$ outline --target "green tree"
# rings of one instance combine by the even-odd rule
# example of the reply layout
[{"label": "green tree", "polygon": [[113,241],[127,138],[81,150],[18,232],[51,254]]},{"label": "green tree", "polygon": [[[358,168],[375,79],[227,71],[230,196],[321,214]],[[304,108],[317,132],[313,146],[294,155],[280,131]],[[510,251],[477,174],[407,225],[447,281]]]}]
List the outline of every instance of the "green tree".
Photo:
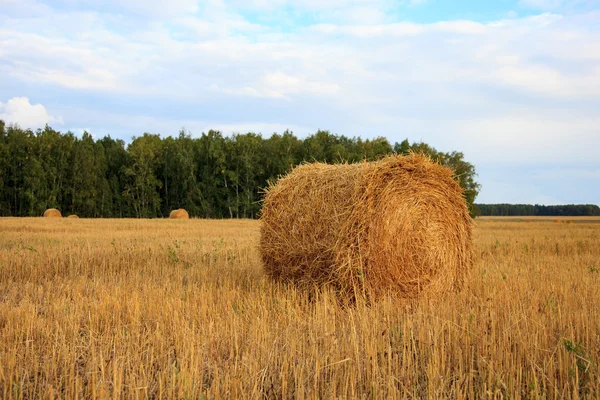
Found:
[{"label": "green tree", "polygon": [[159,135],[145,133],[142,137],[134,139],[127,149],[129,156],[128,166],[124,170],[124,174],[127,178],[124,188],[124,198],[129,201],[135,213],[135,216],[139,218],[151,218],[157,216],[160,209],[160,198],[159,191],[162,185],[161,181],[157,177],[156,171],[161,169],[162,153],[162,144]]},{"label": "green tree", "polygon": [[259,196],[258,192],[261,185],[260,178],[264,173],[263,156],[261,155],[262,139],[260,136],[253,133],[248,133],[244,135],[234,135],[232,142],[234,150],[230,154],[232,174],[230,175],[235,193],[235,208],[237,217],[252,218],[259,212],[260,205],[258,204]]},{"label": "green tree", "polygon": [[6,134],[5,129],[5,124],[3,120],[0,120],[0,216],[7,216],[10,205],[6,194],[9,188],[5,186],[5,182],[7,178],[8,158],[8,150]]},{"label": "green tree", "polygon": [[[196,138],[182,130],[177,137],[162,138],[156,134],[146,134],[133,140],[126,148],[123,140],[115,140],[108,136],[96,141],[87,131],[78,140],[71,132],[61,133],[47,126],[36,132],[0,122],[0,215],[40,215],[45,208],[56,207],[66,213],[74,213],[90,217],[153,217],[166,215],[174,208],[185,208],[192,214],[210,218],[237,217],[253,218],[258,214],[263,190],[269,183],[304,161],[318,161],[332,163],[374,160],[391,153],[421,152],[454,170],[456,179],[465,190],[465,197],[473,214],[473,202],[479,190],[474,166],[466,161],[462,152],[443,153],[424,143],[409,143],[407,139],[392,146],[386,138],[364,139],[339,135],[322,130],[301,140],[288,130],[265,139],[254,133],[238,134],[228,137],[217,131],[211,130]],[[592,213],[596,210],[588,207],[550,209],[536,206],[536,213]],[[529,212],[524,206],[514,210],[499,204],[491,213]]]},{"label": "green tree", "polygon": [[307,137],[303,142],[303,160],[308,161],[316,161],[332,163],[336,161],[336,157],[340,161],[338,155],[335,151],[335,146],[338,142],[337,137],[328,131],[319,130],[314,134]]},{"label": "green tree", "polygon": [[81,139],[75,141],[73,152],[73,177],[70,209],[71,213],[78,214],[85,217],[97,217],[104,216],[105,209],[109,209],[110,205],[108,202],[111,196],[110,190],[106,176],[106,163],[104,149],[101,143],[96,143],[89,132],[84,132]]},{"label": "green tree", "polygon": [[38,130],[34,139],[35,145],[35,153],[31,155],[38,160],[44,172],[44,179],[40,184],[37,195],[41,203],[38,207],[42,209],[53,207],[58,208],[64,212],[70,205],[70,197],[72,193],[73,149],[75,139],[74,135],[70,132],[63,134],[47,125],[43,130]]},{"label": "green tree", "polygon": [[303,144],[292,132],[287,130],[281,135],[274,133],[270,138],[262,140],[262,148],[260,152],[263,162],[263,176],[262,180],[265,184],[269,181],[274,181],[279,177],[287,173],[302,160]]},{"label": "green tree", "polygon": [[112,139],[109,135],[97,141],[103,148],[105,164],[105,172],[106,190],[104,193],[103,205],[101,213],[103,217],[130,217],[135,215],[133,208],[128,205],[123,194],[124,189],[127,179],[125,175],[125,170],[128,160],[128,154],[126,150],[124,141]]},{"label": "green tree", "polygon": [[232,204],[234,201],[231,196],[230,189],[231,184],[230,179],[229,167],[227,163],[227,153],[229,145],[220,131],[211,130],[207,133],[203,133],[198,142],[196,163],[197,161],[198,180],[202,196],[200,205],[202,214],[208,218],[221,218],[225,216],[233,216]]},{"label": "green tree", "polygon": [[377,160],[383,156],[391,154],[393,152],[393,148],[387,139],[382,137],[379,137],[372,140],[359,141],[359,150],[362,156],[365,160],[370,161]]},{"label": "green tree", "polygon": [[32,204],[33,194],[38,189],[39,183],[33,180],[33,175],[38,175],[43,173],[36,164],[32,165],[32,157],[34,153],[33,147],[35,136],[31,130],[24,130],[15,125],[10,125],[4,129],[4,139],[5,163],[3,183],[4,187],[4,203],[9,207],[1,213],[10,216],[23,216],[36,215],[36,205]]},{"label": "green tree", "polygon": [[191,215],[198,215],[201,211],[202,198],[199,186],[197,180],[197,166],[194,159],[194,142],[190,135],[183,130],[181,130],[177,138],[169,137],[163,140],[164,155],[164,159],[162,179],[164,183],[163,212],[165,214],[169,213],[172,209],[182,208],[186,209]]}]

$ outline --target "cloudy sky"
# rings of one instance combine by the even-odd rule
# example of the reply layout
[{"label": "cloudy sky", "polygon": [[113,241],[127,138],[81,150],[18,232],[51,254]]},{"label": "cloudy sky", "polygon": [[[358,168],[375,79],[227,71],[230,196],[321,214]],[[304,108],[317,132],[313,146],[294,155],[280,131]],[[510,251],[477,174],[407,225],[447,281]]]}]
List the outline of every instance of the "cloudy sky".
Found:
[{"label": "cloudy sky", "polygon": [[600,0],[210,0],[206,1],[186,0],[0,0],[0,119],[34,129],[49,124],[60,131],[89,131],[98,138],[107,134],[127,140],[146,131],[174,136],[183,126],[195,136],[211,128],[228,133],[254,131],[265,136],[291,128],[301,138],[321,128],[349,136],[369,137],[385,136],[391,141],[424,141],[443,151],[460,150],[477,168],[482,189],[478,203],[600,203]]}]

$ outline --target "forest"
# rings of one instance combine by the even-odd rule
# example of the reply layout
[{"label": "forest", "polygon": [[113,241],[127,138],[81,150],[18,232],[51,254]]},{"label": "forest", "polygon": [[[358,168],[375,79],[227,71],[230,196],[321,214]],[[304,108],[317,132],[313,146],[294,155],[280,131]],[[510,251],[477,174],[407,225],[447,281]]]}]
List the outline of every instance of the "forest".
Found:
[{"label": "forest", "polygon": [[319,161],[331,163],[371,161],[390,154],[424,153],[455,171],[455,178],[464,189],[471,216],[600,216],[600,206],[589,205],[473,204],[480,189],[474,165],[465,160],[463,153],[456,151],[444,153],[425,143],[404,141],[392,144],[384,136],[373,139],[351,138],[321,130],[301,140],[289,130],[266,138],[254,133],[227,135],[211,130],[196,137],[182,129],[176,137],[147,133],[132,139],[130,143],[107,136],[96,140],[86,131],[79,137],[71,132],[62,133],[49,127],[35,131],[0,121],[0,216],[40,216],[46,208],[58,208],[65,214],[76,214],[82,217],[120,217],[154,218],[167,216],[172,209],[185,208],[192,216],[207,218],[256,218],[260,210],[263,190],[273,181],[301,162]]},{"label": "forest", "polygon": [[557,205],[503,204],[475,204],[475,211],[476,215],[487,216],[600,216],[600,206],[588,204],[582,205]]},{"label": "forest", "polygon": [[254,133],[227,135],[213,129],[196,137],[182,129],[176,137],[147,133],[132,139],[130,143],[107,136],[97,139],[87,132],[79,136],[69,132],[63,133],[48,126],[34,131],[0,121],[0,216],[40,216],[46,208],[58,208],[65,215],[76,214],[82,217],[126,217],[147,218],[166,217],[172,209],[185,208],[193,217],[214,218],[256,218],[260,212],[262,194],[267,185],[302,162],[318,161],[332,163],[369,161],[394,153],[423,152],[455,171],[455,178],[465,190],[465,197],[471,211],[480,186],[476,181],[475,167],[464,159],[463,153],[456,151],[444,153],[425,143],[411,143],[407,140],[393,144],[383,137],[365,140],[355,137],[351,138],[321,130],[301,140],[289,130],[266,138]]}]

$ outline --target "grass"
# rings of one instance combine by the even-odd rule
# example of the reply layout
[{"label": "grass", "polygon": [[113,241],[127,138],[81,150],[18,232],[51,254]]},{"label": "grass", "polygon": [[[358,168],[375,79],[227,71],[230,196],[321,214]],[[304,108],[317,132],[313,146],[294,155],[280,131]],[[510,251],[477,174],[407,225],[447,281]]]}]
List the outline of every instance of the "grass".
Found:
[{"label": "grass", "polygon": [[475,231],[475,264],[464,291],[457,295],[408,302],[386,299],[369,306],[360,303],[347,309],[338,305],[333,294],[325,290],[312,299],[291,287],[275,285],[264,278],[257,248],[259,226],[257,221],[151,220],[0,219],[0,398],[439,398],[565,398],[597,398],[600,394],[599,362],[600,358],[600,224],[568,224],[477,221]]}]

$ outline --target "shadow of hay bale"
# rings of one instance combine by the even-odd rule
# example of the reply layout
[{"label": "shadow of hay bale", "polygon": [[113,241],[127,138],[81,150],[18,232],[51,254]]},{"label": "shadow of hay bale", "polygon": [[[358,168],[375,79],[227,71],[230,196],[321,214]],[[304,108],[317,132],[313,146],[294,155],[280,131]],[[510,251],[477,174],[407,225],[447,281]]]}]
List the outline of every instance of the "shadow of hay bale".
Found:
[{"label": "shadow of hay bale", "polygon": [[260,250],[266,274],[276,281],[289,281],[306,288],[329,285],[333,286],[340,295],[353,299],[360,297],[375,298],[388,293],[403,298],[413,298],[424,293],[440,293],[461,289],[472,262],[472,223],[461,188],[454,178],[451,170],[433,162],[426,156],[413,154],[408,156],[390,156],[376,162],[333,165],[318,163],[301,165],[267,189],[261,216]]}]

